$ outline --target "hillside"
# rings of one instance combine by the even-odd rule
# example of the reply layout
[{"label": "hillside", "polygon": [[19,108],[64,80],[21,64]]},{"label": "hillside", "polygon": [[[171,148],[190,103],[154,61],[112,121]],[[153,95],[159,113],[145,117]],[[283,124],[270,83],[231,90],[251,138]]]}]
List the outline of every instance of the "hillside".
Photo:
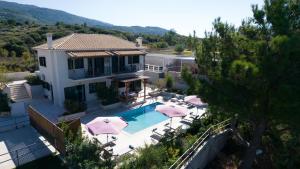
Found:
[{"label": "hillside", "polygon": [[26,22],[24,21],[34,22],[40,24],[44,24],[53,25],[58,22],[62,22],[68,24],[78,24],[80,25],[85,23],[89,26],[98,27],[111,30],[115,30],[134,33],[140,33],[149,34],[162,35],[169,31],[159,27],[153,27],[149,26],[145,27],[137,26],[118,26],[108,23],[103,22],[96,20],[86,18],[68,13],[63,11],[45,8],[37,7],[38,6],[20,4],[12,2],[0,1],[0,20],[11,20],[9,19],[15,20],[18,22]]}]

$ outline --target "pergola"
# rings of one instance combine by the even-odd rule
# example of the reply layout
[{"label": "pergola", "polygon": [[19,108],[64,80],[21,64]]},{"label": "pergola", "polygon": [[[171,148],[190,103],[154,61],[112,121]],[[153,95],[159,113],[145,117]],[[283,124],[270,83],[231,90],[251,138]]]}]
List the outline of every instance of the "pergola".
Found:
[{"label": "pergola", "polygon": [[141,76],[143,75],[139,76],[131,77],[125,79],[121,79],[120,82],[123,82],[125,85],[125,100],[128,101],[128,91],[130,84],[131,83],[135,81],[141,80],[143,82],[144,88],[144,100],[146,100],[146,87],[147,79],[149,79],[149,77],[147,76]]}]

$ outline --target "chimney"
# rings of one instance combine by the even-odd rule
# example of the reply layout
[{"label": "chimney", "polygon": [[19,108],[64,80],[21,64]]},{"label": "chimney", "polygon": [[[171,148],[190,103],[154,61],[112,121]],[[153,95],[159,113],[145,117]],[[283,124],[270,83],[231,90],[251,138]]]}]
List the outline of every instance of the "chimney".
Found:
[{"label": "chimney", "polygon": [[46,34],[47,38],[47,43],[48,49],[52,49],[53,48],[52,43],[52,33],[48,33]]},{"label": "chimney", "polygon": [[136,43],[137,47],[142,47],[142,43],[143,39],[142,37],[138,37],[136,40]]}]

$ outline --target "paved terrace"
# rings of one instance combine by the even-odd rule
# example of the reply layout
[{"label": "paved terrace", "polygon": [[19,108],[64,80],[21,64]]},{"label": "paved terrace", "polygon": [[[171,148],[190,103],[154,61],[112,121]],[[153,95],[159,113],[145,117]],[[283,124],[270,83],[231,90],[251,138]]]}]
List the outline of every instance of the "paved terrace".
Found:
[{"label": "paved terrace", "polygon": [[55,150],[36,130],[30,126],[29,126],[15,130],[11,130],[6,132],[0,133],[0,169],[7,169],[14,168],[25,163],[35,160],[44,156],[46,156],[55,152]]},{"label": "paved terrace", "polygon": [[[147,144],[155,144],[159,141],[149,136],[153,135],[152,129],[157,128],[157,132],[161,133],[167,128],[164,124],[170,123],[170,119],[166,120],[159,123],[142,130],[135,133],[131,134],[127,132],[123,131],[117,135],[113,135],[118,139],[115,142],[116,145],[112,146],[113,154],[117,156],[132,152],[132,149],[128,147],[132,145],[135,149],[143,147]],[[105,144],[107,141],[107,136],[106,134],[94,136],[90,134],[87,130],[86,124],[92,120],[97,117],[110,116],[114,116],[114,114],[127,111],[133,109],[150,104],[155,102],[159,102],[163,103],[167,105],[175,105],[175,103],[170,101],[164,101],[161,96],[156,99],[147,99],[143,105],[139,105],[131,108],[125,108],[125,107],[113,110],[107,111],[99,111],[96,113],[92,113],[88,114],[81,119],[82,124],[82,128],[84,135],[90,139],[97,139],[100,143]],[[172,128],[176,128],[182,126],[183,129],[187,129],[189,126],[183,123],[182,122],[182,117],[172,118]],[[200,116],[205,113],[206,109],[201,109],[193,108],[188,110],[190,114],[191,111],[194,115],[198,115]],[[192,120],[191,115],[189,114],[184,118],[187,119]],[[109,141],[112,141],[111,135],[109,135]],[[183,107],[187,107],[187,105],[182,105]]]}]

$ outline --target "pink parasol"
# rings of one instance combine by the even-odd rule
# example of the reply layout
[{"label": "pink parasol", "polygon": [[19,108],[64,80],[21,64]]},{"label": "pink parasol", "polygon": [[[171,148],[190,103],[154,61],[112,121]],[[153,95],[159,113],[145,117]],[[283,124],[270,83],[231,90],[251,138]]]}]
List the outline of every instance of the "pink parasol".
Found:
[{"label": "pink parasol", "polygon": [[207,104],[202,102],[200,98],[199,98],[195,95],[191,95],[193,96],[189,96],[185,97],[185,101],[188,103],[192,104],[196,106],[200,106],[207,105]]},{"label": "pink parasol", "polygon": [[119,117],[98,117],[96,118],[87,124],[87,127],[90,133],[94,135],[103,134],[107,134],[107,138],[108,138],[108,134],[116,134],[120,133],[122,129],[126,127],[128,124],[123,120]]},{"label": "pink parasol", "polygon": [[191,96],[187,96],[184,98],[184,102],[185,100],[186,102],[192,99],[197,98],[197,95],[189,95]]},{"label": "pink parasol", "polygon": [[173,106],[163,105],[160,105],[156,106],[156,111],[157,111],[171,118],[170,124],[170,128],[172,123],[172,118],[175,117],[182,117],[187,115],[188,111],[189,110],[185,108],[180,106]]},{"label": "pink parasol", "polygon": [[159,105],[157,106],[156,107],[156,111],[157,111],[164,114],[169,117],[179,117],[186,116],[188,111],[189,110],[185,108],[180,106],[174,106],[174,107],[166,105]]},{"label": "pink parasol", "polygon": [[201,106],[205,104],[200,100],[202,99],[198,98],[194,98],[192,99],[191,99],[188,101],[187,102],[192,104],[196,106]]}]

